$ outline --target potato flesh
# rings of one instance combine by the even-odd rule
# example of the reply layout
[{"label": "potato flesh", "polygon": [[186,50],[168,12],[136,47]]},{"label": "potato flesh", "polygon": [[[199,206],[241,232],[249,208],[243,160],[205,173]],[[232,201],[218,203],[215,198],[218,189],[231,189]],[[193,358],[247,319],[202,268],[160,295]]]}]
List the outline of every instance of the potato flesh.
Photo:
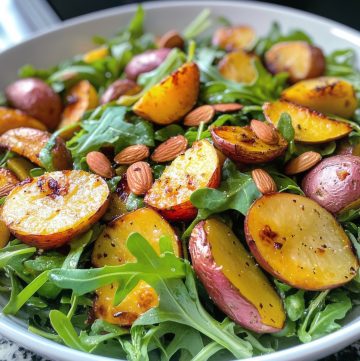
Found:
[{"label": "potato flesh", "polygon": [[[160,254],[159,242],[160,238],[165,235],[170,237],[172,241],[175,254],[179,256],[180,252],[178,240],[171,226],[155,211],[149,208],[142,208],[116,219],[107,226],[95,243],[92,258],[92,263],[97,267],[101,267],[107,265],[117,265],[136,261],[134,257],[129,251],[126,246],[126,242],[130,234],[137,232],[147,239],[156,252]],[[103,287],[97,290],[97,297],[94,307],[96,316],[109,322],[124,325],[131,325],[139,315],[145,312],[149,309],[158,305],[158,297],[154,289],[146,283],[142,281],[127,296],[119,305],[113,306],[113,298],[116,288],[116,284]]]},{"label": "potato flesh", "polygon": [[352,130],[351,126],[346,123],[329,118],[322,114],[302,106],[281,100],[271,103],[266,103],[263,105],[263,109],[266,119],[271,122],[276,126],[280,120],[281,114],[285,112],[289,114],[292,120],[292,124],[295,132],[295,140],[300,142],[309,143],[323,143],[342,138],[348,135]]},{"label": "potato flesh", "polygon": [[166,210],[183,204],[189,202],[191,194],[197,189],[209,186],[215,173],[219,171],[219,161],[218,154],[214,148],[207,140],[203,140],[194,143],[192,147],[183,154],[179,156],[165,169],[160,178],[156,180],[151,188],[146,195],[145,202],[152,207],[159,210]]},{"label": "potato flesh", "polygon": [[109,191],[107,184],[102,178],[84,171],[75,171],[68,171],[45,173],[43,176],[25,181],[16,186],[6,199],[2,211],[2,216],[10,231],[26,243],[33,244],[41,248],[53,248],[59,246],[68,241],[76,235],[86,230],[102,216],[106,209],[108,201]]},{"label": "potato flesh", "polygon": [[357,101],[355,91],[351,83],[348,82],[339,78],[331,77],[320,77],[315,79],[305,80],[300,82],[284,90],[282,94],[283,99],[305,106],[323,113],[334,114],[346,118],[352,117],[357,107]]},{"label": "potato flesh", "polygon": [[[22,127],[23,128],[11,129],[0,136],[0,147],[6,148],[28,159],[33,163],[42,167],[44,167],[40,159],[40,153],[41,151],[49,141],[51,134],[47,132],[35,129]],[[53,165],[57,170],[70,169],[72,165],[70,152],[68,151],[62,138],[57,137],[55,146],[52,150],[53,158]]]},{"label": "potato flesh", "polygon": [[220,61],[218,65],[219,71],[224,78],[231,80],[236,82],[249,84],[255,81],[257,77],[257,72],[254,63],[256,56],[249,54],[244,51],[236,51],[228,54]]},{"label": "potato flesh", "polygon": [[46,126],[42,123],[36,119],[18,110],[13,109],[4,107],[0,107],[0,135],[11,129],[23,127],[33,128],[41,130],[47,130]]},{"label": "potato flesh", "polygon": [[196,63],[186,63],[172,74],[164,79],[161,83],[155,85],[149,89],[133,107],[133,111],[138,115],[157,124],[170,124],[177,121],[190,111],[196,103],[198,97],[200,81],[200,73]]},{"label": "potato flesh", "polygon": [[18,182],[19,184],[19,180],[16,176],[11,170],[3,168],[0,168],[0,188],[2,188],[7,185],[13,185],[15,186]]},{"label": "potato flesh", "polygon": [[285,316],[281,300],[265,276],[261,271],[258,266],[236,237],[229,227],[215,219],[210,219],[205,222],[205,229],[211,248],[212,255],[217,266],[221,267],[222,272],[231,283],[235,287],[239,290],[240,294],[254,306],[260,314],[262,323],[278,329],[282,328],[285,320]]},{"label": "potato flesh", "polygon": [[311,290],[319,290],[333,288],[350,281],[356,275],[358,268],[358,261],[353,253],[351,243],[344,231],[331,214],[312,200],[302,196],[283,193],[266,195],[256,201],[250,209],[245,222],[248,244],[259,264],[276,277],[297,288]]},{"label": "potato flesh", "polygon": [[228,126],[222,126],[212,129],[212,137],[216,146],[227,156],[235,161],[245,163],[260,163],[270,161],[278,157],[284,153],[287,147],[287,142],[279,133],[279,143],[275,145],[271,145],[267,144],[258,138],[251,129],[250,127]]}]

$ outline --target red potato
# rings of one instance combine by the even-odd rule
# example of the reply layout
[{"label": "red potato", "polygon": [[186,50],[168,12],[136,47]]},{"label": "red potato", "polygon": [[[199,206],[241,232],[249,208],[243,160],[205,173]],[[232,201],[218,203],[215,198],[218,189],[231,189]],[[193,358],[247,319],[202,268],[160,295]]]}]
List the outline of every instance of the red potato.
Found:
[{"label": "red potato", "polygon": [[252,129],[248,126],[243,127],[237,126],[221,126],[211,129],[211,135],[215,146],[219,149],[228,157],[236,162],[252,164],[267,162],[271,161],[285,153],[288,143],[277,130],[278,139],[278,144],[268,144],[258,138]]},{"label": "red potato", "polygon": [[166,58],[171,51],[171,48],[160,48],[162,49],[149,50],[133,57],[130,61],[125,68],[125,73],[128,79],[136,81],[139,75],[143,73],[149,72],[157,68]]},{"label": "red potato", "polygon": [[303,41],[291,41],[287,42],[282,42],[274,45],[265,53],[265,63],[270,72],[274,74],[282,72],[289,72],[289,79],[291,83],[306,79],[313,78],[323,75],[325,68],[325,58],[321,49],[311,45]]},{"label": "red potato", "polygon": [[304,178],[302,184],[302,188],[306,195],[311,198],[332,213],[338,213],[344,210],[360,207],[360,157],[349,155],[337,155],[325,159],[309,172]]},{"label": "red potato", "polygon": [[5,90],[6,97],[11,106],[23,111],[46,125],[48,129],[52,130],[56,128],[60,121],[62,106],[61,100],[58,94],[53,91],[52,88],[43,81],[35,78],[25,78],[16,81],[8,86]]},{"label": "red potato", "polygon": [[296,288],[316,291],[338,287],[348,282],[356,276],[359,266],[357,258],[353,252],[351,243],[345,232],[332,215],[313,200],[303,196],[286,193],[271,193],[263,196],[254,202],[249,210],[245,220],[245,229],[246,239],[250,249],[260,266],[277,278]]},{"label": "red potato", "polygon": [[219,308],[238,324],[253,331],[261,333],[277,332],[282,329],[286,318],[281,300],[264,274],[236,237],[229,227],[214,218],[198,223],[191,235],[189,243],[189,250],[191,255],[193,267],[197,275],[205,287],[210,297]]},{"label": "red potato", "polygon": [[221,169],[219,156],[215,148],[206,140],[201,140],[193,144],[184,154],[180,155],[165,169],[160,178],[157,179],[145,196],[145,203],[156,210],[167,219],[171,221],[186,221],[195,218],[197,210],[190,201],[191,194],[197,189],[205,187],[215,188],[219,186],[221,175]]}]

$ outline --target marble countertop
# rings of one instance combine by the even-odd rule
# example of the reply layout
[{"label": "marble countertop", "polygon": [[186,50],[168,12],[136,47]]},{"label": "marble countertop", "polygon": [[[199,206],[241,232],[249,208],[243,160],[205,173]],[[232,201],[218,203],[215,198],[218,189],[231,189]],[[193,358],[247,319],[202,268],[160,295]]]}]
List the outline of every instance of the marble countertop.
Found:
[{"label": "marble countertop", "polygon": [[[5,339],[0,336],[0,361],[52,361],[34,354],[32,352],[21,347],[12,342]],[[333,355],[321,360],[322,361],[360,361],[360,340],[358,342]]]}]

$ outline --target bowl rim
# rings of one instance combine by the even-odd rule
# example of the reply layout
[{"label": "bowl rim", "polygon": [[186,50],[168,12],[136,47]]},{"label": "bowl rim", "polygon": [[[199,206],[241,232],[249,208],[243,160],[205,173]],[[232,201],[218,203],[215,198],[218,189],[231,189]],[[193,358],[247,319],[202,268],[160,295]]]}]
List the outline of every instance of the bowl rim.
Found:
[{"label": "bowl rim", "polygon": [[[253,2],[249,0],[224,0],[213,0],[209,1],[201,0],[184,0],[169,2],[160,0],[147,2],[142,4],[145,10],[155,10],[161,8],[189,7],[202,5],[207,6],[236,6],[256,11],[260,10],[279,15],[286,15],[290,13],[301,19],[311,18],[319,24],[334,27],[336,31],[335,36],[345,38],[355,46],[360,48],[360,32],[350,27],[330,19],[304,11],[285,6],[260,2]],[[6,316],[0,311],[0,333],[11,340],[42,355],[49,357],[55,357],[60,354],[63,359],[85,361],[120,361],[117,359],[91,354],[73,349],[32,333],[19,327],[19,320],[13,316]],[[346,346],[360,338],[360,316],[358,319],[330,334],[308,343],[296,345],[276,352],[247,359],[253,361],[274,361],[278,361],[299,360],[317,354],[327,355],[334,350],[327,351],[330,347],[335,345],[339,349]],[[60,31],[65,28],[70,28],[79,25],[122,13],[131,13],[135,11],[137,4],[122,5],[73,18],[51,26],[45,30],[39,31],[29,38],[1,52],[0,56],[15,51],[20,47],[47,36],[48,34]],[[298,354],[295,358],[294,353]]]}]

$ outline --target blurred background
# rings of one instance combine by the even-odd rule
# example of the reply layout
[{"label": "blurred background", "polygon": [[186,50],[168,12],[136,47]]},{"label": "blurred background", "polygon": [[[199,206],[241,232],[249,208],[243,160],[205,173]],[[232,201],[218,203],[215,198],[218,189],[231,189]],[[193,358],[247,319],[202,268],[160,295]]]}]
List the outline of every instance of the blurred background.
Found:
[{"label": "blurred background", "polygon": [[[123,0],[0,0],[0,52],[7,47],[24,39],[33,33],[68,19],[95,11],[125,4],[135,3],[139,1]],[[263,0],[265,2],[283,5],[303,10],[329,18],[360,30],[360,23],[358,14],[360,14],[360,0],[345,0],[341,1],[337,0],[273,0],[269,1]],[[255,2],[257,0],[247,0]]]}]

